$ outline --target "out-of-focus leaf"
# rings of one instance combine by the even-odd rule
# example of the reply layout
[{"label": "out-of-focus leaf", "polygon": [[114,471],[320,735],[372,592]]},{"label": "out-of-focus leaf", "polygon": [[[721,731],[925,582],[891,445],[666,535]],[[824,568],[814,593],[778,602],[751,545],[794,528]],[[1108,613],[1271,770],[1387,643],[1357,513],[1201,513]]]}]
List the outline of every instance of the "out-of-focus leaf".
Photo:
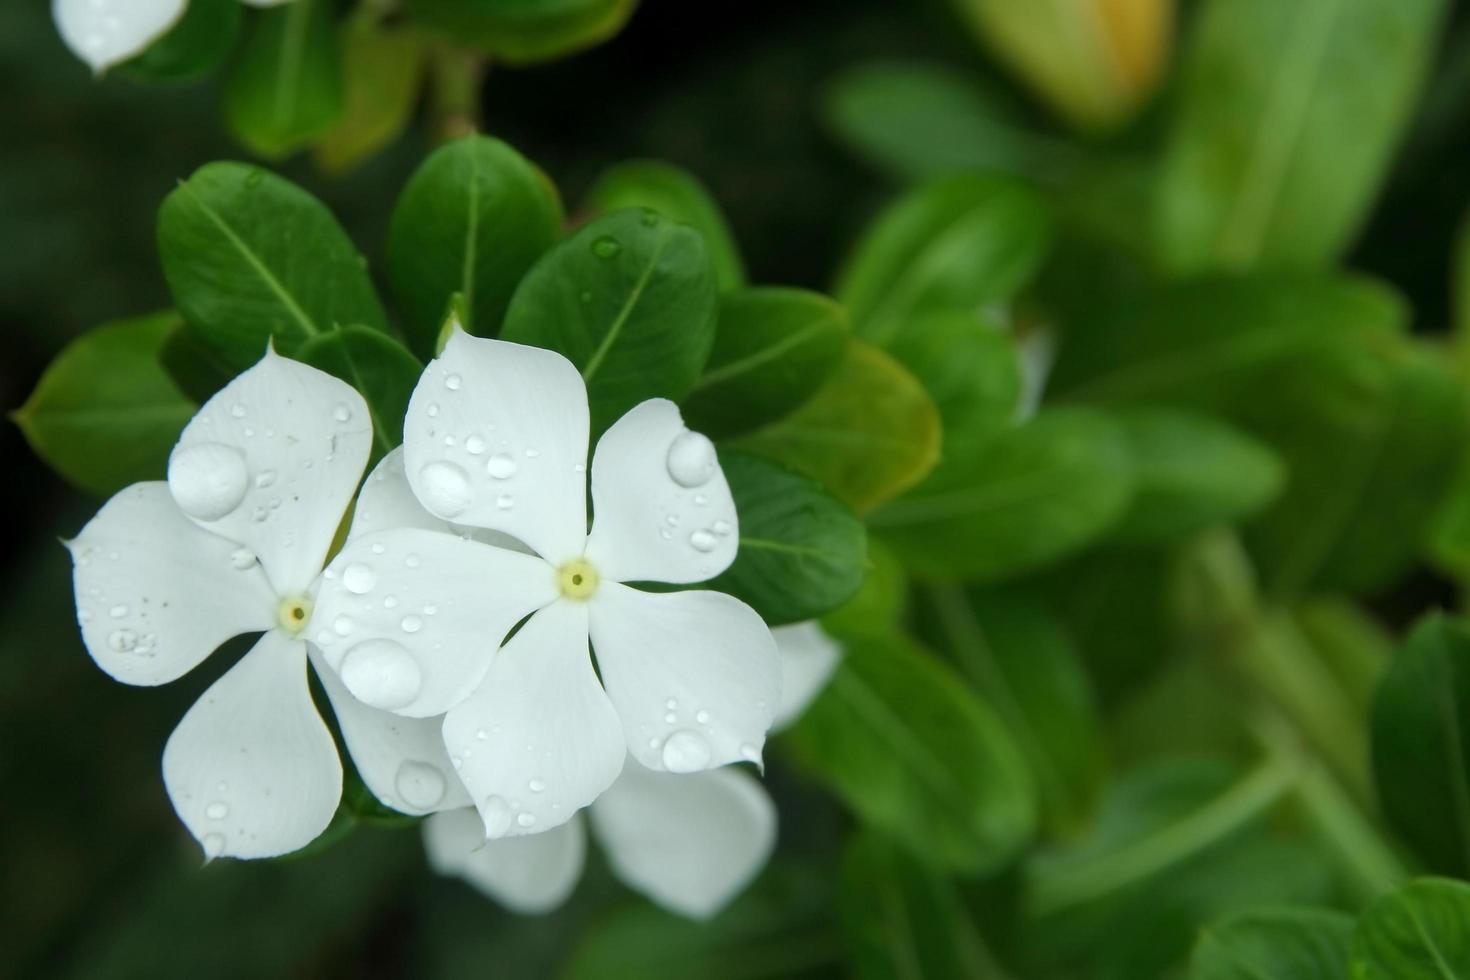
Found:
[{"label": "out-of-focus leaf", "polygon": [[1462,980],[1470,975],[1470,886],[1461,881],[1423,877],[1376,901],[1362,914],[1352,940],[1351,962],[1352,980]]},{"label": "out-of-focus leaf", "polygon": [[1097,539],[1126,511],[1133,487],[1132,464],[1122,430],[1104,414],[1079,409],[1060,409],[1042,414],[1023,426],[1001,433],[969,457],[948,461],[922,486],[874,512],[869,524],[914,570],[933,577],[954,577],[977,581],[998,581],[1055,561]]},{"label": "out-of-focus leaf", "polygon": [[896,337],[912,315],[929,310],[956,310],[978,313],[1007,300],[1037,272],[1050,240],[1050,220],[1046,202],[1024,183],[1007,177],[962,173],[917,186],[887,208],[869,228],[846,261],[834,295],[848,308],[856,334],[884,346]]},{"label": "out-of-focus leaf", "polygon": [[983,87],[976,77],[940,65],[917,62],[872,62],[845,70],[827,84],[821,106],[826,126],[841,140],[883,172],[905,180],[925,180],[964,170],[997,171],[1032,177],[1067,156],[1068,148],[1029,131],[1002,93]]},{"label": "out-of-focus leaf", "polygon": [[646,207],[657,211],[673,221],[691,226],[703,236],[721,291],[730,291],[745,285],[745,271],[737,243],[719,206],[707,189],[693,174],[669,164],[652,160],[626,162],[604,171],[587,194],[585,204],[589,209],[603,213],[629,208]]},{"label": "out-of-focus leaf", "polygon": [[846,312],[829,298],[809,291],[778,287],[755,287],[727,292],[721,299],[713,348],[704,371],[684,404],[684,414],[690,425],[718,440],[754,431],[789,414],[816,392],[841,361],[848,339]]},{"label": "out-of-focus leaf", "polygon": [[1181,272],[1223,267],[1314,267],[1331,262],[1350,241],[1371,204],[1414,105],[1447,4],[1440,0],[1335,0],[1329,3],[1291,4],[1268,0],[1213,0],[1197,17],[1183,72],[1182,94],[1165,155],[1157,215],[1158,251],[1168,264]]},{"label": "out-of-focus leaf", "polygon": [[374,441],[372,459],[376,461],[403,442],[403,422],[411,395],[423,369],[422,363],[400,343],[383,332],[350,324],[310,339],[296,352],[296,358],[348,382],[365,398],[372,415]]},{"label": "out-of-focus leaf", "polygon": [[385,329],[386,317],[367,274],[366,263],[327,208],[307,191],[275,175],[245,164],[223,162],[204,165],[167,197],[159,213],[158,245],[166,279],[181,313],[236,368],[246,368],[261,358],[270,339],[281,353],[290,354],[307,340],[346,323]]},{"label": "out-of-focus leaf", "polygon": [[237,372],[219,351],[210,344],[196,329],[180,320],[179,325],[169,334],[159,353],[159,358],[169,376],[191,401],[202,405],[234,378]]},{"label": "out-of-focus leaf", "polygon": [[842,864],[839,910],[850,976],[866,980],[1005,980],[1008,976],[996,962],[953,881],[935,872],[882,836],[868,831],[849,842]]},{"label": "out-of-focus leaf", "polygon": [[1338,980],[1347,977],[1348,950],[1354,924],[1352,917],[1337,911],[1306,908],[1272,908],[1235,914],[1211,925],[1202,933],[1191,958],[1189,980]]},{"label": "out-of-focus leaf", "polygon": [[1380,806],[1391,823],[1432,870],[1462,875],[1470,873],[1470,701],[1470,631],[1464,624],[1436,614],[1418,624],[1379,686],[1372,713],[1372,759]]},{"label": "out-of-focus leaf", "polygon": [[887,347],[889,353],[915,375],[934,399],[943,423],[943,454],[946,461],[957,460],[979,451],[989,438],[1018,418],[1022,389],[1022,369],[1014,342],[999,326],[978,315],[954,312],[934,312],[913,317]]},{"label": "out-of-focus leaf", "polygon": [[169,452],[196,407],[167,374],[158,357],[164,342],[181,321],[176,313],[171,311],[105,324],[68,345],[44,373],[30,397],[12,416],[35,452],[70,482],[96,495],[106,496],[133,482],[163,477]]},{"label": "out-of-focus leaf", "polygon": [[1259,511],[1279,493],[1286,477],[1280,460],[1270,448],[1210,416],[1164,409],[1136,409],[1118,414],[1134,465],[1136,491],[1127,512],[1110,533],[1114,539],[1131,542],[1173,541],[1211,525],[1232,523]]},{"label": "out-of-focus leaf", "polygon": [[411,349],[422,358],[432,356],[452,294],[463,296],[461,326],[470,333],[488,337],[497,334],[514,290],[528,269],[559,238],[562,210],[554,191],[526,159],[502,141],[473,135],[450,143],[432,153],[412,176],[395,205],[388,232],[387,273],[405,317],[405,332]]},{"label": "out-of-focus leaf", "polygon": [[120,66],[119,71],[127,76],[147,81],[173,82],[193,80],[209,72],[219,65],[231,51],[239,31],[242,7],[238,0],[191,0],[183,16],[170,30],[137,56]]},{"label": "out-of-focus leaf", "polygon": [[559,350],[579,368],[587,385],[594,433],[602,431],[623,413],[645,399],[659,396],[677,400],[688,394],[704,369],[714,342],[717,301],[714,274],[700,234],[649,211],[625,210],[594,220],[548,252],[529,270],[511,299],[502,333],[504,340]]},{"label": "out-of-focus leaf", "polygon": [[1302,634],[1321,658],[1353,705],[1366,716],[1384,674],[1397,652],[1397,642],[1384,625],[1376,620],[1370,612],[1352,601],[1339,596],[1324,596],[1303,601],[1293,611],[1293,618]]},{"label": "out-of-focus leaf", "polygon": [[951,5],[966,19],[995,55],[1062,115],[1081,128],[1096,128],[1118,124],[1150,95],[1169,58],[1174,14],[1174,0],[1132,0],[1122,3],[1102,0],[951,0]]},{"label": "out-of-focus leaf", "polygon": [[897,630],[907,608],[908,581],[901,562],[877,539],[868,539],[866,575],[857,593],[847,603],[821,618],[822,630],[840,641],[890,634]]},{"label": "out-of-focus leaf", "polygon": [[846,355],[827,381],[805,404],[782,420],[736,442],[736,446],[779,461],[810,476],[862,514],[895,497],[924,478],[938,460],[942,427],[936,406],[919,382],[890,356],[870,345],[855,341],[848,344]]},{"label": "out-of-focus leaf", "polygon": [[324,171],[343,173],[389,145],[401,134],[411,118],[423,76],[425,45],[423,37],[404,29],[384,26],[371,17],[352,17],[341,27],[342,71],[345,103],[339,121],[319,137],[313,149],[314,160]]},{"label": "out-of-focus leaf", "polygon": [[710,583],[710,587],[742,598],[772,626],[810,620],[832,611],[854,595],[862,584],[866,557],[866,533],[862,524],[847,507],[809,479],[764,459],[736,452],[721,453],[721,467],[731,489],[739,519],[739,547],[734,564]]},{"label": "out-of-focus leaf", "polygon": [[941,663],[909,641],[895,636],[887,640],[853,640],[827,687],[788,734],[803,763],[869,825],[889,835],[940,868],[977,873],[999,866],[1024,845],[1035,827],[1036,803],[1023,759],[1001,722]]},{"label": "out-of-focus leaf", "polygon": [[636,7],[639,0],[406,0],[405,11],[412,17],[509,64],[522,65],[556,58],[605,41],[618,32]]},{"label": "out-of-focus leaf", "polygon": [[1428,557],[1439,568],[1448,574],[1461,579],[1470,579],[1470,457],[1463,459],[1434,516],[1429,530]]},{"label": "out-of-focus leaf", "polygon": [[339,45],[328,0],[295,0],[276,9],[261,11],[227,78],[222,103],[226,123],[235,137],[251,151],[268,159],[281,159],[306,146],[337,123],[343,112],[344,100]]}]

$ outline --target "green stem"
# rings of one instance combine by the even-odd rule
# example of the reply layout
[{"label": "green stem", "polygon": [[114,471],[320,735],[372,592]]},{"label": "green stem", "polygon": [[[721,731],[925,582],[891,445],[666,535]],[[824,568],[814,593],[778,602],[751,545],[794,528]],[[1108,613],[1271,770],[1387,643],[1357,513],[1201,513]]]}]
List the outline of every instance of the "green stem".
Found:
[{"label": "green stem", "polygon": [[431,61],[431,103],[432,133],[436,141],[445,142],[479,132],[482,113],[481,92],[486,72],[486,62],[479,54],[446,45],[434,51]]}]

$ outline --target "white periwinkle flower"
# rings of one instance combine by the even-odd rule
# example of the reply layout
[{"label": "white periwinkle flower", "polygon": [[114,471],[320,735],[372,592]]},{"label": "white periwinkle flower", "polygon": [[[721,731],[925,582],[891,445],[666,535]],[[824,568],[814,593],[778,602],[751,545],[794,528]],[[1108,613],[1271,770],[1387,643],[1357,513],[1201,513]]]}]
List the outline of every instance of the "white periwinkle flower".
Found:
[{"label": "white periwinkle flower", "polygon": [[[73,52],[98,72],[137,56],[174,27],[186,14],[189,0],[52,0],[53,17],[64,41]],[[289,0],[241,0],[258,7],[274,6]]]},{"label": "white periwinkle flower", "polygon": [[[589,806],[591,828],[617,878],[673,913],[700,920],[716,914],[758,874],[774,848],[777,812],[759,783],[742,771],[730,768],[683,775],[654,773],[637,764],[627,765],[613,786]],[[586,834],[580,816],[546,833],[484,842],[481,822],[469,808],[436,813],[423,824],[425,846],[431,865],[441,874],[458,876],[514,912],[533,914],[549,911],[564,902],[583,872]],[[773,629],[781,661],[783,686],[776,727],[792,722],[827,684],[841,651],[814,621]]]},{"label": "white periwinkle flower", "polygon": [[[456,329],[443,354],[427,367],[409,403],[401,467],[412,495],[430,514],[471,534],[402,527],[353,537],[334,560],[320,594],[314,639],[348,688],[367,704],[414,719],[444,714],[442,738],[490,838],[541,832],[565,822],[615,782],[628,755],[653,771],[696,772],[743,760],[758,762],[779,701],[780,671],[772,633],[754,611],[733,597],[715,591],[646,592],[624,582],[696,583],[717,575],[733,561],[737,546],[736,512],[711,442],[685,428],[675,405],[659,398],[635,406],[602,436],[591,465],[592,530],[587,530],[588,401],[583,379],[570,362],[554,352],[466,335]],[[509,535],[535,554],[498,547],[476,537],[486,531]]]},{"label": "white periwinkle flower", "polygon": [[[116,494],[68,545],[73,557],[76,605],[85,646],[100,667],[119,682],[155,686],[181,677],[232,636],[262,631],[256,644],[199,698],[170,736],[163,757],[164,780],[174,808],[209,856],[262,857],[293,851],[315,838],[330,822],[341,794],[341,767],[331,735],[319,716],[309,692],[303,631],[310,624],[320,570],[369,456],[372,432],[367,406],[354,389],[325,373],[271,353],[213,397],[185,428],[170,457],[167,482],[138,483]],[[443,751],[419,733],[392,728],[402,720],[350,702],[330,671],[321,670],[366,779],[386,764]],[[435,795],[418,786],[416,798],[451,806],[469,802],[441,785]],[[378,750],[359,757],[355,744]]]}]

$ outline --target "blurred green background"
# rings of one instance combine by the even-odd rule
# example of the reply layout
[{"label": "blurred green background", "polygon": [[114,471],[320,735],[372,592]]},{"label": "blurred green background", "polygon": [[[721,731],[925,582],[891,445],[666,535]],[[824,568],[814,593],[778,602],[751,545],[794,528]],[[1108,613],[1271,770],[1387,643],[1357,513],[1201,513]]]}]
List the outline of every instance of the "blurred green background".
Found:
[{"label": "blurred green background", "polygon": [[[611,881],[597,855],[571,904],[555,915],[530,920],[508,916],[465,886],[426,871],[416,831],[366,830],[316,856],[277,862],[202,866],[197,848],[171,812],[158,771],[162,744],[187,707],[230,660],[220,656],[179,682],[160,689],[124,689],[93,668],[74,629],[67,556],[55,539],[76,532],[98,504],[57,481],[8,425],[0,433],[8,499],[0,621],[3,895],[0,904],[0,971],[15,977],[535,977],[556,975],[579,944],[677,940],[684,930]],[[876,57],[933,57],[1002,81],[940,6],[861,0],[704,0],[647,0],[619,39],[573,59],[524,71],[491,71],[485,90],[484,130],[509,141],[553,176],[572,205],[600,170],[630,156],[669,159],[703,178],[731,219],[755,281],[824,288],[847,245],[894,189],[827,138],[816,111],[822,83],[843,67]],[[155,208],[174,183],[208,160],[240,157],[220,128],[213,85],[144,89],[115,78],[96,83],[57,39],[45,2],[22,0],[0,8],[0,304],[7,351],[0,363],[0,404],[19,406],[48,360],[70,339],[102,320],[158,309],[169,303],[152,242]],[[1409,297],[1421,328],[1436,329],[1449,319],[1449,258],[1459,221],[1470,203],[1470,14],[1458,8],[1411,133],[1348,265],[1391,281]],[[777,750],[768,780],[781,814],[781,849],[750,900],[718,925],[737,950],[710,960],[704,977],[842,975],[830,906],[842,816],[835,803],[783,767]],[[303,162],[279,168],[328,203],[372,261],[379,258],[392,199],[428,148],[422,135],[414,134],[343,180],[322,178]],[[1375,602],[1392,621],[1400,622],[1440,597],[1439,583],[1423,577]],[[760,918],[809,911],[789,942]],[[1134,140],[1156,123],[1157,106],[1119,140]],[[1016,93],[1039,129],[1052,124]],[[747,927],[766,937],[755,947],[738,938]]]}]

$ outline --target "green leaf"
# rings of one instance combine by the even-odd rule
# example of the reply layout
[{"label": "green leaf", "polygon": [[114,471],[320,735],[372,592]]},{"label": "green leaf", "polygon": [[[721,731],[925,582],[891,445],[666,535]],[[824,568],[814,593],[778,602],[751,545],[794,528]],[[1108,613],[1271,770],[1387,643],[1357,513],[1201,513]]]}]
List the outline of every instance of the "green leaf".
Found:
[{"label": "green leaf", "polygon": [[643,902],[622,907],[580,931],[560,980],[699,980],[738,976],[743,980],[807,979],[828,974],[823,970],[840,956],[834,925],[829,920],[831,898],[825,870],[803,869],[804,874],[774,866],[748,891],[708,922],[688,920]]},{"label": "green leaf", "polygon": [[866,554],[866,532],[861,522],[841,503],[808,478],[766,460],[736,452],[722,452],[720,461],[739,515],[739,548],[733,565],[710,583],[709,587],[735,595],[751,605],[772,626],[811,620],[835,609],[855,594],[863,582]]},{"label": "green leaf", "polygon": [[1306,908],[1274,908],[1238,913],[1211,925],[1202,933],[1191,958],[1189,980],[1343,980],[1347,975],[1349,945],[1354,923],[1352,917],[1335,911]]},{"label": "green leaf", "polygon": [[1039,794],[1042,814],[1048,827],[1059,836],[1077,831],[1092,807],[1103,774],[1102,735],[1089,681],[1072,641],[1049,610],[1020,592],[995,591],[969,595],[956,587],[935,587],[929,594],[933,614],[935,643],[948,653],[1005,724],[1026,760]]},{"label": "green leaf", "polygon": [[1014,422],[1019,412],[1022,389],[1022,373],[1015,345],[999,325],[969,313],[937,312],[915,316],[889,345],[887,351],[916,376],[935,401],[943,423],[943,449],[946,460],[975,454],[991,436]]},{"label": "green leaf", "polygon": [[1440,615],[1431,615],[1417,625],[1380,683],[1372,710],[1371,731],[1372,759],[1380,806],[1388,820],[1433,870],[1460,875],[1470,874],[1470,631],[1464,624]]},{"label": "green leaf", "polygon": [[193,80],[213,70],[223,61],[233,48],[241,22],[241,4],[236,0],[191,0],[182,17],[167,33],[154,42],[142,53],[120,66],[119,71],[129,77],[147,81],[174,82]]},{"label": "green leaf", "polygon": [[1280,493],[1286,475],[1281,461],[1270,448],[1212,417],[1169,409],[1136,409],[1116,415],[1126,437],[1135,472],[1135,494],[1127,512],[1110,533],[1114,539],[1131,542],[1162,542],[1181,538],[1212,525],[1232,523],[1259,511]]},{"label": "green leaf", "polygon": [[1049,245],[1050,223],[1045,200],[1021,182],[998,176],[967,174],[938,179],[911,190],[883,212],[856,245],[839,278],[834,295],[848,308],[857,334],[883,346],[893,340],[914,314],[934,309],[979,312],[1010,299],[1036,273]]},{"label": "green leaf", "polygon": [[196,407],[172,381],[159,362],[159,353],[168,336],[181,322],[177,314],[169,311],[105,324],[69,344],[45,371],[31,395],[12,416],[34,451],[69,482],[99,496],[110,495],[130,483],[163,477],[170,451]]},{"label": "green leaf", "polygon": [[704,372],[685,401],[683,413],[693,427],[719,440],[743,434],[786,416],[815,393],[841,361],[848,337],[846,312],[839,305],[821,294],[783,287],[758,287],[735,290],[721,298],[713,348]]},{"label": "green leaf", "polygon": [[1470,458],[1464,458],[1429,526],[1428,556],[1440,570],[1460,580],[1470,579]]},{"label": "green leaf", "polygon": [[405,29],[382,26],[373,16],[355,16],[346,21],[341,29],[341,38],[344,109],[336,124],[320,136],[312,151],[316,164],[327,172],[339,174],[348,171],[395,141],[410,122],[424,75],[426,47],[423,37]]},{"label": "green leaf", "polygon": [[870,826],[884,832],[941,868],[977,873],[996,868],[1023,848],[1034,828],[1036,803],[1023,759],[998,719],[941,663],[906,639],[897,637],[851,641],[831,682],[788,735],[803,763]]},{"label": "green leaf", "polygon": [[664,397],[679,401],[692,389],[707,361],[714,341],[717,300],[714,275],[702,237],[693,229],[667,221],[654,212],[631,210],[596,218],[543,256],[526,275],[511,300],[501,337],[506,340],[558,350],[579,368],[587,384],[594,432],[604,431],[622,413],[647,398]]},{"label": "green leaf", "polygon": [[889,634],[898,630],[907,610],[908,580],[902,565],[894,554],[874,538],[867,541],[867,562],[866,573],[858,592],[842,606],[824,616],[821,621],[822,630],[840,641]]},{"label": "green leaf", "polygon": [[870,344],[850,342],[844,358],[827,381],[804,405],[778,422],[736,442],[736,446],[774,459],[815,479],[861,514],[900,494],[924,478],[938,460],[942,426],[937,409],[918,381],[891,357]]},{"label": "green leaf", "polygon": [[868,832],[852,838],[842,861],[839,912],[847,951],[848,975],[863,980],[1005,980],[1009,977],[997,964],[954,882],[931,870],[881,836]]},{"label": "green leaf", "polygon": [[199,332],[188,324],[180,321],[178,326],[169,334],[159,353],[159,358],[168,375],[190,400],[201,405],[235,378],[237,371],[224,358]]},{"label": "green leaf", "polygon": [[688,171],[660,161],[640,160],[619,164],[603,172],[586,195],[585,206],[593,212],[606,213],[629,208],[646,207],[656,211],[673,221],[691,226],[703,236],[721,292],[727,292],[746,285],[746,274],[737,243],[718,204],[704,185]]},{"label": "green leaf", "polygon": [[516,66],[552,59],[598,44],[616,34],[637,6],[638,0],[406,0],[405,10],[413,19],[437,28],[457,40],[474,46],[497,60]]},{"label": "green leaf", "polygon": [[871,514],[870,527],[906,561],[912,571],[935,577],[956,577],[977,581],[998,581],[1051,563],[1096,541],[1126,510],[1132,495],[1133,469],[1124,434],[1118,425],[1100,413],[1076,409],[1058,409],[1041,414],[1023,426],[1003,432],[971,456],[950,460],[920,487]]},{"label": "green leaf", "polygon": [[279,8],[261,12],[225,82],[222,105],[226,123],[235,137],[252,152],[269,159],[280,159],[300,150],[337,123],[343,112],[343,90],[338,41],[328,0],[295,0]]},{"label": "green leaf", "polygon": [[1376,901],[1362,914],[1353,938],[1351,957],[1352,980],[1463,980],[1470,977],[1470,885],[1460,881],[1423,877]]},{"label": "green leaf", "polygon": [[1344,0],[1307,4],[1285,4],[1272,0],[1216,0],[1203,6],[1183,69],[1182,93],[1165,154],[1158,200],[1157,233],[1160,256],[1174,269],[1322,266],[1336,258],[1355,234],[1377,192],[1398,141],[1411,116],[1422,77],[1429,65],[1447,4],[1440,0]]},{"label": "green leaf", "polygon": [[372,463],[403,442],[403,423],[409,400],[423,370],[423,364],[396,340],[382,332],[355,325],[350,325],[310,339],[295,354],[297,359],[320,369],[351,384],[365,399],[372,415],[374,438]]},{"label": "green leaf", "polygon": [[872,62],[842,71],[826,85],[821,104],[822,117],[828,129],[854,152],[881,171],[902,180],[925,180],[960,171],[997,171],[1033,177],[1068,151],[1065,146],[1028,131],[1019,113],[999,90],[983,87],[976,75],[922,62]]},{"label": "green leaf", "polygon": [[177,306],[191,325],[235,367],[243,369],[259,360],[270,338],[281,353],[290,354],[307,340],[346,323],[385,329],[387,320],[367,274],[366,263],[326,207],[309,193],[280,177],[245,164],[224,162],[205,164],[166,198],[159,213],[158,244],[164,272]]},{"label": "green leaf", "polygon": [[394,207],[387,240],[387,273],[405,317],[409,347],[422,357],[431,356],[452,293],[462,293],[466,318],[461,326],[479,336],[493,336],[498,332],[511,296],[527,269],[558,240],[563,211],[553,189],[524,157],[502,141],[473,135],[450,143],[433,152],[412,176]]}]

